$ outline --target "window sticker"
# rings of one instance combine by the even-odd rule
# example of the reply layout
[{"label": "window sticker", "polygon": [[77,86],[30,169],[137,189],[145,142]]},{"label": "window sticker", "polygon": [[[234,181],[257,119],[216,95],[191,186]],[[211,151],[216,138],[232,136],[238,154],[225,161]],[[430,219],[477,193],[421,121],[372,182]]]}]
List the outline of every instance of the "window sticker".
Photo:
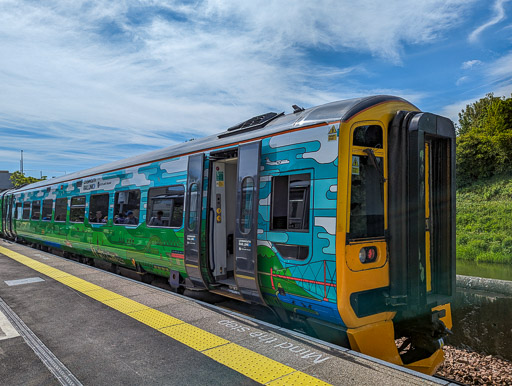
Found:
[{"label": "window sticker", "polygon": [[216,171],[216,186],[219,187],[224,187],[224,172],[222,171]]},{"label": "window sticker", "polygon": [[360,157],[358,156],[353,156],[352,159],[352,175],[359,175],[360,173]]}]

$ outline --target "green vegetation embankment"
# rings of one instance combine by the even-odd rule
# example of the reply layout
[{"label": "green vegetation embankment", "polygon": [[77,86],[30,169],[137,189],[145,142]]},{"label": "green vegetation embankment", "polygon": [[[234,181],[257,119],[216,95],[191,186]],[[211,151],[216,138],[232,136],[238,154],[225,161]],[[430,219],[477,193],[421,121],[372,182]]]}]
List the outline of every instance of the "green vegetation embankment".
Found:
[{"label": "green vegetation embankment", "polygon": [[479,262],[502,263],[512,263],[512,97],[495,97],[492,93],[469,105],[460,113],[457,127],[457,147],[456,151],[457,175],[457,259]]},{"label": "green vegetation embankment", "polygon": [[472,183],[458,189],[457,194],[457,259],[479,262],[504,263],[512,263],[512,173],[499,175]]}]

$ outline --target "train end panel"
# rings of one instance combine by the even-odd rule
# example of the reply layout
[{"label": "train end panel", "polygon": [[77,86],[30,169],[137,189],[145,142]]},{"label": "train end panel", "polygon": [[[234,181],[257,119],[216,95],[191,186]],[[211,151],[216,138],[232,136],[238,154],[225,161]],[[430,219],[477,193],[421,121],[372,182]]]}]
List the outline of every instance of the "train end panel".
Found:
[{"label": "train end panel", "polygon": [[338,308],[343,321],[347,327],[346,333],[351,348],[362,353],[428,374],[433,374],[444,359],[442,347],[446,338],[451,332],[451,314],[450,305],[455,289],[455,152],[455,134],[453,123],[447,119],[432,114],[419,112],[414,106],[396,102],[387,102],[366,110],[342,123],[340,130],[340,153],[349,156],[340,157],[337,236]]}]

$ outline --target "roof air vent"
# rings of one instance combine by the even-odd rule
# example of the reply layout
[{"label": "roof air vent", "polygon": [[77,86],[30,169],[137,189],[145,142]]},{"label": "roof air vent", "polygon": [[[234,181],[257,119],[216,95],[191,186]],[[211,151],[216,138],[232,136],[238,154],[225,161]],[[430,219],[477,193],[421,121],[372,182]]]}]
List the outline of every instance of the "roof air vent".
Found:
[{"label": "roof air vent", "polygon": [[278,113],[270,112],[262,115],[256,116],[229,128],[228,128],[226,132],[219,135],[218,138],[220,138],[245,132],[254,130],[259,129],[264,127],[273,120],[285,114],[284,112]]}]

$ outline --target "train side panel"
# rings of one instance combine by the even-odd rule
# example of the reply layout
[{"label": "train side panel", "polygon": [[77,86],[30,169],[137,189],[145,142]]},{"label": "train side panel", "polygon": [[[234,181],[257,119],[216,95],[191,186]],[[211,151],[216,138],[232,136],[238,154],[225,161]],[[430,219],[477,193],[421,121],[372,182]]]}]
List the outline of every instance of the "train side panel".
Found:
[{"label": "train side panel", "polygon": [[[147,220],[147,196],[150,188],[182,185],[186,178],[186,156],[183,160],[177,159],[170,161],[156,162],[150,165],[126,169],[102,175],[58,185],[42,191],[29,191],[18,194],[15,201],[25,204],[26,219],[23,218],[23,211],[20,212],[14,222],[20,236],[29,242],[40,244],[93,258],[99,258],[123,266],[139,269],[159,275],[168,276],[171,269],[186,275],[183,262],[183,225],[168,228],[149,226]],[[141,206],[133,212],[139,221],[139,225],[120,225],[113,223],[116,192],[140,191]],[[91,213],[90,202],[92,196],[108,194],[108,221],[104,223],[94,223],[90,221],[94,214]],[[36,217],[30,204],[34,200],[38,201],[53,200],[53,204],[51,220]],[[70,213],[71,197],[86,197],[83,218],[76,222],[70,221]],[[64,221],[55,221],[55,199],[67,199],[67,213]]]},{"label": "train side panel", "polygon": [[[336,288],[337,284],[335,240],[338,157],[338,139],[339,121],[304,130],[279,135],[263,140],[260,182],[258,236],[258,271],[261,291],[267,303],[272,306],[286,311],[298,317],[320,319],[340,325],[344,324],[338,312]],[[289,200],[282,199],[288,194]],[[287,225],[281,222],[288,220]]]}]

